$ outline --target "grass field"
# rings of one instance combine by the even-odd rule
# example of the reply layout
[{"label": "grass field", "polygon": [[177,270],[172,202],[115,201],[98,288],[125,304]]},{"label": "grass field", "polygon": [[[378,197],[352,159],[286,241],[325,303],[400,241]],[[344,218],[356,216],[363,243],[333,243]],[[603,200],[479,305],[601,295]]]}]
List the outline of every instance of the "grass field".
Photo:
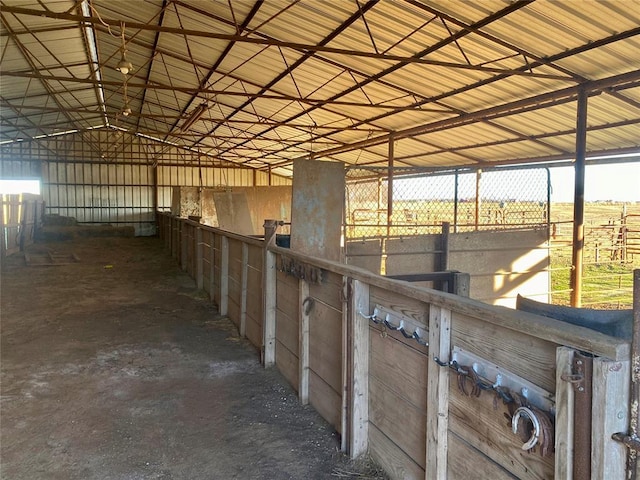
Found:
[{"label": "grass field", "polygon": [[[619,308],[630,308],[632,304],[632,271],[640,267],[640,202],[631,203],[607,202],[587,202],[585,206],[585,247],[583,253],[584,270],[582,296],[582,305],[586,307],[614,309]],[[426,201],[414,200],[395,202],[391,228],[387,228],[387,213],[385,209],[376,209],[377,203],[354,201],[359,207],[352,207],[347,234],[350,238],[359,238],[385,236],[406,236],[439,233],[443,222],[454,224],[457,217],[460,232],[475,229],[475,202],[461,202],[455,210],[453,201]],[[551,277],[552,301],[556,304],[570,304],[570,274],[572,261],[573,203],[552,203],[548,213],[551,224]],[[535,202],[501,202],[483,201],[480,213],[480,229],[513,228],[522,225],[536,225],[545,224],[547,219],[546,205]],[[623,222],[626,226],[626,234],[621,234]]]},{"label": "grass field", "polygon": [[[640,203],[591,202],[585,204],[585,237],[583,287],[582,306],[597,308],[630,308],[632,304],[633,270],[640,267]],[[569,283],[572,251],[571,247],[572,233],[573,204],[553,203],[551,207],[551,222],[556,225],[556,236],[552,240],[551,254],[553,303],[560,304],[568,304],[570,296]],[[621,241],[620,228],[623,221],[626,222],[627,231],[626,242]]]}]

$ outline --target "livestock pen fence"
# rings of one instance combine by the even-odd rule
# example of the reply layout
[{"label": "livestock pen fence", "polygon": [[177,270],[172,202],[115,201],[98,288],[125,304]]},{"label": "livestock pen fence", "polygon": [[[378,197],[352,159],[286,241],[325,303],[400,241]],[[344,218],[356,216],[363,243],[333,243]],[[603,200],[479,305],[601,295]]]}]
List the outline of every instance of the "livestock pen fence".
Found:
[{"label": "livestock pen fence", "polygon": [[[301,402],[311,404],[341,435],[343,449],[354,457],[367,452],[395,479],[468,479],[471,471],[475,478],[570,479],[578,469],[588,467],[592,479],[625,479],[626,447],[611,439],[612,434],[629,430],[630,343],[543,317],[489,305],[466,298],[379,276],[358,268],[313,257],[276,246],[270,234],[263,240],[236,234],[165,214],[159,214],[159,231],[164,244],[181,265],[250,342],[259,349],[265,366],[276,366],[297,391]],[[589,388],[575,381],[583,358],[593,362],[593,371]],[[593,412],[574,421],[574,410],[586,403]]]},{"label": "livestock pen fence", "polygon": [[[551,174],[549,168],[515,167],[502,167],[480,170],[430,171],[426,169],[398,167],[391,168],[352,166],[347,169],[344,230],[347,241],[380,241],[383,254],[393,262],[393,253],[386,250],[387,240],[442,233],[444,223],[450,225],[451,233],[537,229],[547,228],[550,233],[548,244],[550,263],[545,269],[550,273],[551,290],[538,293],[550,296],[555,304],[569,304],[570,278],[573,241],[573,203],[551,203]],[[640,266],[640,203],[588,202],[585,207],[583,291],[582,305],[606,309],[630,308],[632,300],[632,270]]]}]

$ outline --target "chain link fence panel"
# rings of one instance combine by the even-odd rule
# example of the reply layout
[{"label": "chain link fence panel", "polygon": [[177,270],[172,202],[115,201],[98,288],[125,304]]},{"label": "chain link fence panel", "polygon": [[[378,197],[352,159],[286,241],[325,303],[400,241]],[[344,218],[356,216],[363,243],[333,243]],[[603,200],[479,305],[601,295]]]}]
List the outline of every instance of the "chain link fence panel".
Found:
[{"label": "chain link fence panel", "polygon": [[[467,231],[485,229],[511,229],[549,224],[550,179],[548,169],[538,169],[505,168],[474,172],[457,172],[435,173],[413,168],[394,168],[391,181],[388,168],[351,167],[348,171],[345,216],[345,230],[347,238],[367,238],[416,235],[441,232],[443,222],[450,223],[454,231]],[[389,199],[390,183],[392,187],[391,205]]]}]

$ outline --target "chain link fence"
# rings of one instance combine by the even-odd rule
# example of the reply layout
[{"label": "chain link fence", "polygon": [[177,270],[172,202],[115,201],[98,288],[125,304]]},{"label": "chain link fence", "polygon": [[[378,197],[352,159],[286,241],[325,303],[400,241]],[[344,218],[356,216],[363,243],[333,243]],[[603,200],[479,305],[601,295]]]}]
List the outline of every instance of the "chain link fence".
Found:
[{"label": "chain link fence", "polygon": [[549,224],[550,182],[548,168],[504,168],[487,170],[435,173],[413,168],[394,168],[390,178],[388,168],[353,167],[348,170],[345,215],[345,231],[348,239],[417,235],[441,232],[443,222],[448,222],[457,232],[486,229],[509,229]]}]

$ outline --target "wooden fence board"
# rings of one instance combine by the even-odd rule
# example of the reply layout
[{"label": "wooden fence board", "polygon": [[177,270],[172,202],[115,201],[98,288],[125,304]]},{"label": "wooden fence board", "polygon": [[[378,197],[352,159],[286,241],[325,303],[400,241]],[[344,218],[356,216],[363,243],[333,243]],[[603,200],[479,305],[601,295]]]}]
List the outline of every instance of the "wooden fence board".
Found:
[{"label": "wooden fence board", "polygon": [[296,391],[298,391],[298,357],[292,352],[282,343],[277,338],[276,343],[276,365],[279,370]]},{"label": "wooden fence board", "polygon": [[428,331],[428,324],[429,312],[427,304],[409,297],[376,287],[370,287],[370,309],[373,310],[374,306],[378,304],[388,309],[410,318],[423,325]]},{"label": "wooden fence board", "polygon": [[341,431],[341,408],[342,404],[341,395],[337,392],[327,383],[312,370],[310,370],[309,381],[309,402],[320,414],[326,420],[340,433]]},{"label": "wooden fence board", "polygon": [[322,302],[340,311],[342,310],[342,291],[343,285],[342,281],[343,277],[332,272],[324,272],[322,284],[318,284],[310,282],[309,287],[310,295],[317,300]]},{"label": "wooden fence board", "polygon": [[505,418],[506,408],[500,400],[494,403],[495,395],[490,391],[483,391],[479,397],[468,397],[460,392],[457,385],[456,374],[452,372],[450,381],[449,410],[449,429],[472,446],[522,480],[545,479],[554,478],[554,456],[542,457],[538,451],[529,453],[521,449],[523,442],[518,435],[512,434],[510,421]]},{"label": "wooden fence board", "polygon": [[370,380],[370,404],[369,415],[370,423],[374,425],[382,432],[423,469],[425,465],[426,433],[426,409],[415,407],[386,386],[373,376]]},{"label": "wooden fence board", "polygon": [[280,342],[295,355],[298,356],[298,345],[299,341],[298,328],[299,326],[297,317],[292,318],[288,315],[278,309],[276,312],[276,339]]},{"label": "wooden fence board", "polygon": [[246,338],[256,347],[261,349],[262,343],[262,327],[261,323],[256,322],[251,316],[247,316],[246,327]]},{"label": "wooden fence board", "polygon": [[390,475],[392,479],[415,480],[424,480],[425,476],[424,469],[416,463],[392,441],[373,424],[370,424],[369,431],[369,436],[370,452],[373,459]]},{"label": "wooden fence board", "polygon": [[480,320],[462,315],[454,314],[452,324],[452,346],[456,346],[473,353],[551,392],[555,391],[555,358],[557,345],[547,341],[524,335],[515,331],[492,324],[488,324]]},{"label": "wooden fence board", "polygon": [[390,337],[383,338],[377,329],[370,328],[370,376],[385,384],[389,388],[416,407],[424,409],[427,403],[427,368],[428,356],[420,353],[413,349],[407,347]]},{"label": "wooden fence board", "polygon": [[449,438],[448,471],[447,476],[448,480],[463,480],[480,479],[503,480],[513,480],[518,478],[499,465],[470,445],[457,435],[450,431]]},{"label": "wooden fence board", "polygon": [[309,359],[310,369],[322,378],[337,392],[342,391],[342,354],[341,350],[342,342],[342,332],[341,328],[342,316],[340,312],[320,302],[316,301],[311,311],[309,324],[310,332]]}]

